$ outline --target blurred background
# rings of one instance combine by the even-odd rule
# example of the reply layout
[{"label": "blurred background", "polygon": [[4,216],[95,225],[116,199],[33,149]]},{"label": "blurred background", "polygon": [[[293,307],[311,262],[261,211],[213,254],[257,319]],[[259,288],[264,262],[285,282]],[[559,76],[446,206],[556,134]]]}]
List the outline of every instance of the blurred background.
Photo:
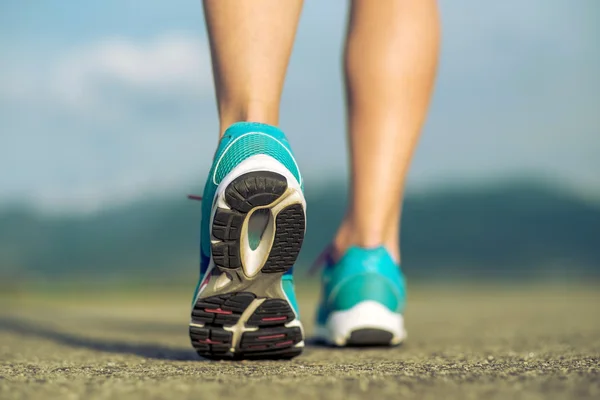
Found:
[{"label": "blurred background", "polygon": [[[198,272],[198,256],[200,203],[186,200],[187,193],[201,193],[217,140],[217,121],[207,40],[200,0],[147,1],[119,0],[92,2],[66,0],[59,2],[0,2],[0,285],[5,289],[31,284],[54,285],[73,282],[117,283],[134,282],[187,283],[191,294]],[[403,266],[410,281],[589,281],[600,277],[600,3],[593,0],[517,1],[442,0],[443,50],[433,105],[410,174],[403,223]],[[305,177],[309,209],[306,241],[298,263],[299,278],[330,239],[343,214],[346,201],[347,173],[340,54],[348,2],[307,0],[305,5],[283,95],[281,126],[287,132]]]}]

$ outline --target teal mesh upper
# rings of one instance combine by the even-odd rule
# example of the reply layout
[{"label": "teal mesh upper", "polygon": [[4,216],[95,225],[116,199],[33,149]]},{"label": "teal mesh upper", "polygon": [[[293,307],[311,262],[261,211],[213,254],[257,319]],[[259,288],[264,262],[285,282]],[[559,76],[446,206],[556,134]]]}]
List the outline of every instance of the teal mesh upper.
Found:
[{"label": "teal mesh upper", "polygon": [[399,266],[394,261],[384,247],[369,249],[357,247],[350,247],[345,254],[337,263],[327,266],[323,272],[323,289],[321,301],[317,314],[317,322],[322,325],[326,323],[329,316],[332,312],[347,310],[364,301],[375,301],[387,307],[390,311],[403,314],[405,306],[406,291],[404,278]]},{"label": "teal mesh upper", "polygon": [[[217,184],[234,168],[242,161],[252,156],[259,154],[264,154],[273,157],[284,165],[296,178],[300,183],[300,174],[289,149],[289,145],[285,139],[281,140],[272,136],[259,132],[255,133],[249,133],[245,136],[237,135],[237,140],[234,138],[227,143],[233,143],[227,150],[226,154],[222,157],[214,172],[214,179]],[[218,160],[222,152],[215,158]]]}]

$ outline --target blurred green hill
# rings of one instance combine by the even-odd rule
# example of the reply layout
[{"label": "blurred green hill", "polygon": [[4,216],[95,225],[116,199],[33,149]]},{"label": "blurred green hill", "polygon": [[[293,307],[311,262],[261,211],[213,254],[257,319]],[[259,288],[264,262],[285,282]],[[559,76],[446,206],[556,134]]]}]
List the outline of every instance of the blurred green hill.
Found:
[{"label": "blurred green hill", "polygon": [[[451,189],[408,196],[405,203],[402,240],[404,269],[411,278],[443,279],[487,278],[584,279],[600,277],[600,205],[590,203],[554,188],[530,182],[514,182],[495,186]],[[9,206],[0,211],[0,280],[92,279],[96,280],[141,277],[152,279],[169,279],[197,274],[199,233],[200,203],[186,200],[182,192],[181,197],[149,199],[113,208],[91,215],[45,215],[20,206]],[[298,264],[299,271],[305,269],[331,238],[345,210],[346,189],[342,184],[334,184],[307,188],[308,213],[307,236]]]}]

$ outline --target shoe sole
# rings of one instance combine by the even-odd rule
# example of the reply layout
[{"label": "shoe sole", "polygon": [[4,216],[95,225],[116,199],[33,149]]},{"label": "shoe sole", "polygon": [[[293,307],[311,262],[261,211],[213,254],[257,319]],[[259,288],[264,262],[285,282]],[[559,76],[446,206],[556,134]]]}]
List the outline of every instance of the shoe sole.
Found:
[{"label": "shoe sole", "polygon": [[[297,181],[285,173],[286,169],[277,171],[268,170],[245,172],[231,171],[236,176],[217,190],[211,221],[211,242],[212,258],[207,280],[203,284],[193,306],[189,331],[192,344],[200,356],[211,359],[288,359],[299,355],[304,348],[303,329],[293,308],[282,287],[282,276],[293,266],[301,247],[305,231],[305,201]],[[259,211],[266,223],[258,248],[252,249],[247,238],[253,215]]]},{"label": "shoe sole", "polygon": [[327,320],[326,325],[316,326],[316,335],[317,339],[332,345],[341,347],[384,346],[394,346],[403,342],[407,338],[402,314],[392,312],[382,305],[374,301],[364,301],[345,311],[332,312]]}]

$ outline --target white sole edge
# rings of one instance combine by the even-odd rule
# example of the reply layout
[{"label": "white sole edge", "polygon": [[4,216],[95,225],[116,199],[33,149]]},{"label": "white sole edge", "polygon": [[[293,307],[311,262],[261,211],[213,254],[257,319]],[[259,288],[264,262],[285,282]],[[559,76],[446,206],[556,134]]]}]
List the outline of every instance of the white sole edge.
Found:
[{"label": "white sole edge", "polygon": [[348,310],[335,312],[331,313],[325,325],[317,325],[315,328],[315,338],[336,346],[346,346],[349,338],[354,331],[365,329],[375,329],[385,331],[392,334],[390,345],[397,345],[406,339],[407,335],[404,326],[404,320],[402,315],[391,311],[383,305],[375,301],[368,300],[360,303]]}]

